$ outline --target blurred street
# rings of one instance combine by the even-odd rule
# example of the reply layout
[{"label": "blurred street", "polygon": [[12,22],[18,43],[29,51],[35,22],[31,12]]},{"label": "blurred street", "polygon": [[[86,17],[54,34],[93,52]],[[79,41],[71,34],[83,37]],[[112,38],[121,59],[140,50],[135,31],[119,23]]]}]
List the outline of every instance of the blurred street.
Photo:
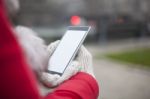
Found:
[{"label": "blurred street", "polygon": [[[149,99],[150,97],[150,93],[149,95],[150,89],[150,69],[143,69],[130,66],[133,64],[126,64],[119,62],[113,61],[109,59],[104,58],[98,59],[94,58],[94,63],[93,61],[95,73],[100,86],[100,95],[99,99]],[[150,46],[150,40],[138,40],[132,39],[130,40],[129,40],[121,42],[114,42],[104,46],[95,46],[97,45],[88,46],[88,48],[94,56],[100,53],[102,54],[110,52],[122,51],[132,49],[145,47]]]},{"label": "blurred street", "polygon": [[86,46],[91,53],[95,56],[98,54],[96,53],[103,54],[113,52],[119,52],[128,50],[132,50],[141,48],[150,47],[150,39],[148,38],[144,38],[138,39],[130,38],[132,39],[121,40],[111,41],[104,43],[106,44],[101,44],[101,42],[98,46],[98,44],[89,44]]},{"label": "blurred street", "polygon": [[149,99],[150,97],[150,93],[149,95],[150,89],[150,71],[146,70],[139,69],[137,68],[133,68],[129,67],[124,64],[117,63],[109,60],[102,59],[100,60],[94,60],[94,66],[97,80],[98,80],[100,88],[100,95],[99,99]]}]

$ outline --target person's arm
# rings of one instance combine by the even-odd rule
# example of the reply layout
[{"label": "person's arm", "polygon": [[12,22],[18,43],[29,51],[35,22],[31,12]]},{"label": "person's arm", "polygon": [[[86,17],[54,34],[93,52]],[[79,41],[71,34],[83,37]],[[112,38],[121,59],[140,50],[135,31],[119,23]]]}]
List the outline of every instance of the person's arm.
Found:
[{"label": "person's arm", "polygon": [[[13,34],[10,26],[8,22],[7,21],[6,17],[4,14],[4,10],[2,4],[2,0],[0,0],[0,99],[40,99],[44,98],[49,99],[77,99],[80,97],[85,97],[85,94],[77,93],[82,89],[88,92],[85,92],[81,91],[84,93],[89,93],[91,94],[93,92],[92,89],[97,89],[98,87],[95,88],[92,83],[93,82],[95,82],[95,80],[91,77],[86,74],[79,74],[70,79],[58,87],[58,89],[52,93],[45,97],[41,97],[41,96],[38,90],[37,83],[35,77],[33,73],[26,62],[24,58],[20,47],[16,39]],[[83,85],[81,86],[82,87],[73,87],[73,85],[75,86],[75,84],[79,85]],[[98,96],[96,95],[98,94],[93,94],[92,98],[93,97]],[[82,79],[83,75],[86,75],[83,77],[87,79]],[[95,90],[96,92],[97,93],[98,91],[99,90]],[[89,91],[84,89],[88,89],[87,88],[89,89]],[[86,86],[83,88],[82,86]],[[85,99],[89,99],[91,98],[87,98]],[[71,85],[72,87],[70,90]],[[91,82],[90,84],[88,83]]]},{"label": "person's arm", "polygon": [[[38,36],[31,35],[35,32],[31,29],[26,27],[18,26],[17,29],[19,31],[15,31],[19,34],[22,34],[20,33],[24,34],[23,36],[21,35],[21,37],[19,35],[20,38],[24,39],[25,41],[23,42],[29,43],[28,45],[25,49],[29,52],[29,56],[31,56],[31,51],[30,51],[33,46],[33,51],[36,51],[36,56],[27,58],[29,59],[32,59],[32,61],[30,60],[32,62],[34,59],[35,57],[35,60],[39,60],[39,58],[38,57],[42,58],[40,60],[44,60],[46,62],[49,60],[45,60],[44,55],[42,55],[38,54],[41,50],[42,54],[46,54],[50,56],[51,56],[54,51],[58,45],[60,41],[58,40],[54,42],[51,43],[48,47],[48,49],[47,47],[49,53],[43,53],[42,50],[44,51],[46,50],[42,49],[44,44],[42,44],[40,45],[41,42],[37,41],[35,42],[37,43],[39,43],[35,45],[31,43],[33,43],[32,40],[34,40],[35,41],[36,40],[40,39],[41,40]],[[79,95],[80,97],[84,97],[83,95],[84,93],[87,97],[86,93],[87,94],[86,92],[82,93],[79,90],[84,90],[85,88],[89,88],[88,92],[92,90],[87,85],[89,85],[93,87],[94,86],[98,84],[92,83],[94,81],[89,80],[89,77],[87,77],[88,79],[86,79],[82,80],[83,76],[81,76],[79,81],[79,76],[78,79],[74,79],[71,83],[73,84],[68,83],[70,84],[67,83],[67,86],[70,85],[70,87],[65,89],[63,89],[63,93],[61,90],[61,93],[66,94],[66,97],[70,97],[71,96],[75,98],[75,95],[77,96]],[[86,48],[82,46],[82,48],[80,50],[79,54],[80,58],[78,57],[78,62],[79,60],[81,64],[82,63],[83,67],[85,65],[87,65],[86,67],[90,65],[91,64],[92,66],[92,62],[90,62],[92,59],[90,54],[86,49]],[[68,75],[72,71],[70,70],[73,70],[73,75],[72,72],[70,76],[72,76],[76,74],[75,72],[78,72],[78,67],[82,67],[74,63],[74,60],[71,66],[72,68],[69,70],[67,71],[71,71],[69,72],[64,72]],[[72,85],[75,86],[76,80],[78,80],[80,84],[81,83],[82,87],[78,86],[80,87],[77,86],[74,88],[72,90]],[[35,38],[30,39],[28,38],[30,35],[36,37],[36,39],[35,40],[34,39]],[[52,79],[56,76],[52,75],[51,76],[48,80],[54,80]],[[93,95],[90,95],[92,98],[90,99],[95,99],[94,96],[94,95],[96,96],[95,94],[91,93]],[[79,91],[75,92],[76,94],[73,94],[73,92],[74,90],[76,91],[75,89],[76,87]],[[33,66],[36,66],[40,63],[36,61],[37,62],[33,62],[37,64],[33,64]],[[57,84],[56,80],[58,79],[53,79],[55,80],[54,83]],[[71,87],[72,91],[71,89],[68,93],[68,89]],[[80,82],[84,82],[87,84],[83,84]],[[94,75],[94,73],[89,73],[92,75]],[[73,69],[73,65],[77,67],[76,68],[74,67]],[[85,60],[89,61],[87,62],[83,61]],[[65,80],[61,80],[62,83]],[[36,49],[37,47],[39,50],[39,51]],[[28,46],[31,46],[30,49]],[[42,65],[40,67],[45,65],[40,64]],[[92,67],[91,65],[90,72]],[[81,74],[83,75],[83,73],[78,73]],[[26,36],[26,34],[28,34],[27,37]],[[53,95],[57,93],[55,93],[51,95]],[[27,38],[27,42],[26,39],[24,38]],[[89,82],[89,84],[87,83],[86,82]],[[96,88],[95,91],[97,92]],[[68,79],[66,78],[65,78],[66,80]],[[57,95],[55,95],[56,98]],[[67,89],[67,94],[66,92]],[[63,96],[58,96],[61,97]],[[20,41],[22,41],[21,39]],[[24,45],[23,43],[22,45]],[[24,49],[24,46],[23,47]],[[87,55],[88,54],[90,55]],[[58,75],[57,76],[58,78]],[[59,92],[60,94],[60,91]],[[82,94],[79,94],[80,93]]]},{"label": "person's arm", "polygon": [[86,73],[80,72],[78,74],[72,77],[68,80],[66,81],[62,84],[52,93],[48,95],[46,99],[50,99],[52,98],[57,99],[61,99],[63,96],[63,99],[97,99],[99,94],[99,90],[98,85],[95,79],[90,75]]},{"label": "person's arm", "polygon": [[31,70],[24,59],[22,54],[21,49],[18,44],[17,41],[12,32],[10,25],[7,20],[5,13],[2,2],[2,0],[0,0],[0,99],[37,99],[41,98],[37,88],[37,85],[36,80]]}]

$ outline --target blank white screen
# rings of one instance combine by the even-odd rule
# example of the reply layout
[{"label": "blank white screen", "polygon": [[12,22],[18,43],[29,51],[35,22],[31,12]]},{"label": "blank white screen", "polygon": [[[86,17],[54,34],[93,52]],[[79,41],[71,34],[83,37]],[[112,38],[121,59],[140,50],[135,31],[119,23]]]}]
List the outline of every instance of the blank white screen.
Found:
[{"label": "blank white screen", "polygon": [[65,69],[68,64],[69,66],[69,62],[77,48],[80,44],[80,43],[84,37],[86,35],[87,31],[71,30],[68,30],[64,36],[63,37],[60,43],[53,54],[49,61],[48,68],[48,70],[57,72],[62,73],[63,73],[63,72]]}]

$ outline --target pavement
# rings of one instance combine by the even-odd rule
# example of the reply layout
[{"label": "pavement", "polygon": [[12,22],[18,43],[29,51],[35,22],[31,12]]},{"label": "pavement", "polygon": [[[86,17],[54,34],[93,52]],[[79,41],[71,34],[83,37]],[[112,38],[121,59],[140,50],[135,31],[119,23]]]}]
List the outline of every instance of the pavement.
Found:
[{"label": "pavement", "polygon": [[100,60],[94,60],[94,68],[96,77],[100,87],[100,93],[99,99],[150,99],[150,70],[141,69],[139,68],[135,68],[128,66],[124,65],[126,64],[122,64],[109,60],[102,59]]},{"label": "pavement", "polygon": [[[99,84],[100,90],[100,95],[98,99],[150,99],[150,69],[141,68],[133,66],[130,66],[134,64],[127,64],[111,60],[106,58],[102,58],[98,59],[94,58],[94,68],[96,77]],[[150,47],[150,40],[148,39],[142,39],[138,40],[133,39],[124,41],[118,42],[112,42],[106,45],[94,45],[87,46],[87,47],[91,53],[95,56],[98,54],[102,54],[111,52],[115,52],[129,50],[138,49],[136,48]]]}]

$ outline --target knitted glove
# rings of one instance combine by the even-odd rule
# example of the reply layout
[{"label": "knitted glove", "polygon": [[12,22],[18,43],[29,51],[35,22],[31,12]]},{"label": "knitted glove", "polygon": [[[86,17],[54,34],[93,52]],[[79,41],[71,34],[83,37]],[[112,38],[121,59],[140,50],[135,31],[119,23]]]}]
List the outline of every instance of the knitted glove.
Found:
[{"label": "knitted glove", "polygon": [[95,78],[94,72],[93,69],[92,60],[92,56],[90,52],[83,46],[80,47],[82,48],[80,48],[76,59],[72,62],[70,66],[68,66],[63,75],[62,74],[62,78],[61,76],[57,81],[58,85],[59,84],[68,79],[72,76],[76,74],[77,72],[82,71],[80,72],[85,72],[89,74]]},{"label": "knitted glove", "polygon": [[[80,69],[77,61],[73,61],[70,65],[71,66],[68,66],[62,76],[56,74],[52,74],[45,72],[43,72],[41,76],[41,80],[43,83],[45,85],[49,87],[54,87],[58,85],[68,79],[72,76],[76,74],[79,70]],[[47,50],[49,53],[49,57],[51,57],[51,55],[52,55],[54,51],[57,47],[60,41],[58,40],[52,43],[48,46]]]},{"label": "knitted glove", "polygon": [[92,56],[90,52],[83,46],[81,46],[81,47],[78,54],[76,61],[80,62],[79,63],[79,66],[82,68],[80,70],[83,72],[85,72],[93,76],[94,77],[95,77],[93,69],[93,65],[92,60],[93,62],[92,57]]},{"label": "knitted glove", "polygon": [[14,31],[15,34],[19,43],[20,43],[20,47],[21,46],[26,59],[29,64],[34,72],[38,75],[40,75],[42,71],[44,71],[47,67],[49,57],[48,56],[49,54],[47,50],[47,46],[45,45],[44,40],[43,40],[39,37],[38,36],[36,32],[35,32],[31,29],[27,27],[21,26],[17,26]]},{"label": "knitted glove", "polygon": [[52,74],[45,72],[42,73],[41,80],[45,86],[46,85],[48,87],[52,87],[50,88],[58,86],[60,84],[66,80],[67,80],[74,75],[79,71],[79,67],[78,62],[74,61],[73,61],[71,65],[67,67],[67,68],[63,74],[62,76],[61,76],[57,74]]},{"label": "knitted glove", "polygon": [[[95,77],[93,72],[92,63],[92,58],[91,54],[87,51],[85,47],[82,46],[81,49],[80,49],[77,57],[76,60],[71,63],[70,66],[68,66],[62,76],[60,76],[56,74],[52,74],[45,72],[42,73],[41,78],[41,79],[45,86],[46,85],[48,87],[54,87],[60,84],[66,80],[67,80],[78,72],[80,71],[85,72],[90,74],[94,77]],[[50,56],[51,56],[53,52],[56,48],[59,42],[60,41],[57,41],[53,43],[48,46],[48,51],[50,52]]]}]

